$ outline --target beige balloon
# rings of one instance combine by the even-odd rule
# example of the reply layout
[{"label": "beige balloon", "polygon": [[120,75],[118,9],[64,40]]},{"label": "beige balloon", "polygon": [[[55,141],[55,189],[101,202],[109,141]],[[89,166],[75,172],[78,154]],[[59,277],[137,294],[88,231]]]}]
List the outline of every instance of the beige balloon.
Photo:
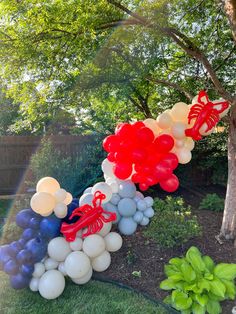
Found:
[{"label": "beige balloon", "polygon": [[91,258],[93,258],[99,256],[105,249],[105,242],[102,236],[101,236],[97,234],[93,234],[86,237],[83,242],[83,251]]},{"label": "beige balloon", "polygon": [[176,148],[180,148],[184,147],[185,143],[185,141],[183,140],[177,139],[176,138],[175,143]]},{"label": "beige balloon", "polygon": [[93,259],[92,260],[92,267],[95,271],[99,272],[103,272],[104,271],[110,266],[111,262],[111,257],[109,252],[108,251],[104,251],[102,254]]},{"label": "beige balloon", "polygon": [[32,210],[39,214],[47,216],[54,208],[56,204],[55,197],[54,199],[53,195],[45,192],[36,192],[31,199],[30,204]]},{"label": "beige balloon", "polygon": [[106,246],[106,250],[110,252],[115,252],[119,250],[121,248],[122,244],[123,241],[121,236],[117,233],[115,232],[111,232],[107,234],[104,239],[105,241]]},{"label": "beige balloon", "polygon": [[52,194],[54,194],[59,188],[60,190],[60,185],[57,180],[51,177],[45,177],[41,179],[40,179],[37,184],[36,189],[37,192],[46,192]]},{"label": "beige balloon", "polygon": [[187,136],[185,134],[186,124],[185,124],[181,122],[176,122],[172,125],[171,132],[172,134],[175,139],[183,139]]},{"label": "beige balloon", "polygon": [[150,128],[153,132],[156,137],[159,134],[160,130],[158,126],[157,121],[154,119],[149,118],[143,121],[143,123],[144,123],[146,127]]},{"label": "beige balloon", "polygon": [[91,278],[93,273],[93,270],[91,266],[89,270],[83,277],[79,278],[72,278],[72,281],[77,284],[80,285],[87,283]]},{"label": "beige balloon", "polygon": [[57,190],[54,194],[54,196],[57,202],[62,202],[66,199],[67,193],[65,189],[64,189],[61,188]]},{"label": "beige balloon", "polygon": [[195,145],[195,143],[193,139],[189,137],[187,137],[185,141],[185,142],[184,146],[189,150],[191,151],[191,149],[192,151]]},{"label": "beige balloon", "polygon": [[184,148],[179,149],[176,154],[177,154],[178,159],[180,164],[185,164],[189,162],[190,162],[190,161],[192,157],[191,151],[184,147]]},{"label": "beige balloon", "polygon": [[67,205],[66,205],[63,203],[57,203],[54,209],[54,213],[58,218],[62,218],[66,217],[68,212]]},{"label": "beige balloon", "polygon": [[189,109],[187,104],[182,102],[177,102],[173,107],[170,113],[172,117],[175,121],[187,121],[188,113],[189,113]]},{"label": "beige balloon", "polygon": [[66,197],[64,201],[62,202],[67,205],[68,205],[72,202],[73,198],[71,194],[72,193],[67,192],[66,195]]},{"label": "beige balloon", "polygon": [[170,114],[166,112],[164,112],[158,116],[156,120],[157,120],[158,127],[162,129],[166,129],[170,128],[173,123],[173,122],[172,118]]}]

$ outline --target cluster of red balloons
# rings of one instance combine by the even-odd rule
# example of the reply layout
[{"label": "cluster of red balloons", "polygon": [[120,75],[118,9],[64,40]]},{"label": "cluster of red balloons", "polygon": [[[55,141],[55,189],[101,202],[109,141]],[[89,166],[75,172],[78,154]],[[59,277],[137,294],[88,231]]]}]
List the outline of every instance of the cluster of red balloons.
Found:
[{"label": "cluster of red balloons", "polygon": [[155,138],[153,131],[147,127],[140,121],[133,124],[126,123],[122,123],[117,126],[114,135],[110,135],[105,138],[103,142],[103,147],[108,153],[107,159],[114,164],[113,171],[116,177],[122,180],[130,178],[135,183],[139,183],[140,190],[145,191],[151,186],[159,183],[162,189],[168,192],[173,192],[179,187],[179,181],[176,175],[173,174],[173,170],[178,166],[178,159],[176,155],[170,152],[174,145],[174,140],[172,136],[165,134],[160,135]]}]

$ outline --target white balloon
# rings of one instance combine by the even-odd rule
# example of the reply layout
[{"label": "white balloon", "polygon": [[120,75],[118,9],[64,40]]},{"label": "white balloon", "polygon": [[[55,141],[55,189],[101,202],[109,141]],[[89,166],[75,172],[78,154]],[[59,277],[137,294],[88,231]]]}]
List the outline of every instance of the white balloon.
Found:
[{"label": "white balloon", "polygon": [[105,237],[110,231],[112,227],[112,222],[107,222],[109,223],[104,223],[102,229],[98,232],[96,233],[99,235],[103,237]]},{"label": "white balloon", "polygon": [[162,129],[166,129],[170,128],[173,123],[173,122],[172,118],[170,114],[166,112],[164,112],[157,117],[157,121],[158,127]]},{"label": "white balloon", "polygon": [[113,182],[107,184],[111,187],[112,193],[118,193],[119,187],[118,183],[115,181],[111,181]]},{"label": "white balloon", "polygon": [[60,185],[57,180],[51,177],[45,177],[41,179],[40,179],[37,184],[36,189],[37,192],[46,192],[52,194],[54,194],[59,188],[60,190]]},{"label": "white balloon", "polygon": [[38,291],[39,285],[39,278],[32,278],[29,285],[30,290],[34,292]]},{"label": "white balloon", "polygon": [[43,298],[48,299],[54,299],[58,297],[63,293],[65,286],[65,279],[63,275],[57,270],[49,270],[40,278],[39,283],[39,292]]},{"label": "white balloon", "polygon": [[84,252],[78,251],[74,252],[73,252],[68,255],[65,261],[65,269],[67,274],[72,278],[80,278],[84,276],[89,270],[91,266],[90,261],[90,260],[87,255]]},{"label": "white balloon", "polygon": [[92,193],[95,194],[95,192],[99,191],[105,195],[106,197],[103,201],[103,203],[105,203],[109,202],[112,196],[112,190],[111,188],[107,183],[103,182],[99,182],[95,184],[92,189]]},{"label": "white balloon", "polygon": [[111,261],[111,257],[109,252],[105,251],[100,255],[98,256],[93,259],[92,260],[92,267],[95,271],[100,272],[105,271],[110,265]]},{"label": "white balloon", "polygon": [[85,189],[83,193],[83,194],[92,193],[92,187],[89,187]]},{"label": "white balloon", "polygon": [[54,209],[54,214],[59,218],[63,218],[67,216],[68,210],[67,205],[66,205],[63,203],[60,203],[56,204],[56,205]]},{"label": "white balloon", "polygon": [[154,201],[152,197],[148,196],[144,198],[145,203],[146,201],[147,207],[152,207],[154,203]]},{"label": "white balloon", "polygon": [[64,262],[60,262],[58,266],[58,271],[60,271],[64,276],[68,276],[67,275],[65,268],[65,263]]},{"label": "white balloon", "polygon": [[59,202],[59,203],[64,201],[66,198],[66,193],[67,193],[65,189],[60,188],[60,189],[57,190],[54,194],[54,196],[57,202]]},{"label": "white balloon", "polygon": [[92,201],[94,197],[95,196],[91,193],[86,193],[82,195],[79,200],[79,206],[82,206],[86,204],[91,205],[92,205]]},{"label": "white balloon", "polygon": [[45,267],[43,263],[36,263],[34,266],[34,271],[32,275],[32,276],[37,278],[41,277],[44,273],[45,271]]},{"label": "white balloon", "polygon": [[65,261],[66,258],[71,251],[69,243],[62,237],[56,237],[49,242],[48,247],[48,253],[49,257],[50,257],[56,261],[61,262]]},{"label": "white balloon", "polygon": [[184,147],[184,148],[179,149],[177,152],[177,156],[180,164],[186,164],[186,163],[190,162],[190,161],[192,157],[191,151]]},{"label": "white balloon", "polygon": [[104,239],[105,240],[106,250],[110,252],[115,252],[119,250],[122,246],[123,241],[121,236],[117,233],[115,232],[111,232],[107,234]]},{"label": "white balloon", "polygon": [[182,102],[179,102],[175,104],[171,110],[171,115],[174,120],[181,121],[187,121],[188,113],[189,113],[189,109],[187,104]]},{"label": "white balloon", "polygon": [[103,160],[103,161],[101,166],[102,170],[106,176],[111,178],[115,178],[115,176],[113,172],[113,168],[114,164],[112,163],[107,159]]},{"label": "white balloon", "polygon": [[46,259],[44,263],[46,271],[47,270],[56,269],[58,267],[59,263],[59,262],[56,261],[51,258],[47,258],[49,259]]},{"label": "white balloon", "polygon": [[36,192],[32,197],[30,203],[32,210],[41,215],[50,215],[52,212],[56,204],[56,202],[54,197],[52,194],[45,192]]},{"label": "white balloon", "polygon": [[136,193],[136,187],[134,183],[130,180],[126,180],[128,181],[121,181],[119,185],[119,195],[123,198],[131,198],[135,197]]},{"label": "white balloon", "polygon": [[179,139],[183,139],[187,136],[185,134],[186,124],[185,124],[181,122],[175,122],[172,126],[171,130],[172,134],[175,137],[173,138]]},{"label": "white balloon", "polygon": [[113,205],[117,205],[119,202],[121,198],[119,195],[120,194],[113,193],[112,197],[110,201]]},{"label": "white balloon", "polygon": [[62,202],[65,203],[67,205],[68,205],[72,202],[73,198],[71,194],[72,193],[67,192],[66,195],[66,197],[64,201]]},{"label": "white balloon", "polygon": [[146,200],[139,200],[137,203],[137,209],[141,211],[145,211],[143,210],[147,209],[147,205],[145,201]]},{"label": "white balloon", "polygon": [[77,284],[80,285],[87,283],[91,279],[93,272],[93,270],[91,266],[89,270],[83,277],[79,278],[72,278],[72,281]]},{"label": "white balloon", "polygon": [[92,258],[96,257],[102,253],[105,249],[105,242],[103,238],[103,237],[97,234],[93,234],[86,237],[83,242],[83,250],[88,256]]},{"label": "white balloon", "polygon": [[71,250],[76,251],[78,251],[82,250],[83,242],[83,240],[79,237],[77,237],[74,241],[69,243]]}]

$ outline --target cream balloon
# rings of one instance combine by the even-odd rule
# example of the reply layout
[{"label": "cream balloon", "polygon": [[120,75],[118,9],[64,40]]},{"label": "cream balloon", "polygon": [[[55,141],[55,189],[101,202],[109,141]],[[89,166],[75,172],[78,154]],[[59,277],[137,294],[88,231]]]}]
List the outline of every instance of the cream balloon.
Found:
[{"label": "cream balloon", "polygon": [[152,130],[156,138],[157,135],[158,137],[158,135],[160,131],[159,127],[158,126],[157,121],[154,119],[149,118],[145,120],[142,122],[146,125],[145,126]]},{"label": "cream balloon", "polygon": [[184,147],[185,146],[188,150],[192,151],[190,150],[194,150],[193,149],[195,145],[195,144],[192,138],[188,137],[187,137],[185,141]]},{"label": "cream balloon", "polygon": [[32,210],[39,214],[50,214],[50,212],[52,212],[56,204],[56,203],[55,199],[53,195],[46,192],[36,192],[32,197],[30,203]]},{"label": "cream balloon", "polygon": [[62,202],[67,205],[68,205],[72,202],[73,198],[71,194],[72,193],[67,192],[66,195],[66,197],[64,201]]},{"label": "cream balloon", "polygon": [[189,162],[190,162],[190,161],[192,157],[191,151],[184,147],[184,148],[179,149],[176,154],[177,154],[178,159],[180,164],[185,164]]},{"label": "cream balloon", "polygon": [[55,192],[54,195],[55,198],[58,203],[59,201],[59,203],[64,201],[66,199],[66,195],[67,193],[65,189],[60,188],[60,189]]},{"label": "cream balloon", "polygon": [[192,100],[192,105],[199,103],[198,102],[198,95],[194,96],[194,98]]},{"label": "cream balloon", "polygon": [[83,277],[79,278],[72,278],[72,281],[77,284],[81,285],[86,283],[91,279],[93,272],[93,270],[91,266],[89,270]]},{"label": "cream balloon", "polygon": [[97,234],[103,237],[105,237],[110,231],[112,227],[112,222],[107,222],[109,223],[104,223],[102,228]]},{"label": "cream balloon", "polygon": [[163,113],[158,116],[156,122],[157,120],[158,127],[162,129],[166,129],[170,128],[173,123],[173,121],[171,115],[168,113],[165,112]]},{"label": "cream balloon", "polygon": [[105,249],[105,242],[102,236],[101,236],[97,234],[93,234],[86,237],[83,242],[83,251],[91,258],[93,258],[99,256]]},{"label": "cream balloon", "polygon": [[185,124],[181,122],[175,122],[172,126],[171,130],[172,134],[175,137],[173,138],[179,139],[183,139],[187,136],[185,134],[186,124]]},{"label": "cream balloon", "polygon": [[56,298],[60,296],[63,292],[65,287],[65,279],[63,275],[57,270],[49,270],[40,278],[39,283],[39,292],[43,298],[51,300]]},{"label": "cream balloon", "polygon": [[107,197],[103,200],[103,204],[109,202],[112,196],[112,190],[111,188],[107,183],[103,182],[99,182],[95,184],[92,189],[92,193],[94,194],[98,191],[99,191],[105,195]]},{"label": "cream balloon", "polygon": [[110,252],[115,252],[119,250],[122,246],[122,242],[123,242],[122,238],[118,233],[114,232],[111,232],[107,234],[104,239],[105,240],[106,250]]},{"label": "cream balloon", "polygon": [[73,252],[68,255],[65,261],[65,269],[67,274],[72,278],[81,278],[87,274],[91,266],[90,260],[87,255],[83,252],[79,251],[75,251],[77,252]]},{"label": "cream balloon", "polygon": [[37,184],[36,189],[37,192],[46,192],[52,194],[54,194],[59,188],[60,190],[60,185],[58,181],[55,179],[51,177],[45,177],[41,179],[40,179]]},{"label": "cream balloon", "polygon": [[62,218],[66,217],[68,212],[67,205],[66,205],[63,203],[60,203],[56,204],[56,205],[54,209],[54,213],[58,218]]},{"label": "cream balloon", "polygon": [[180,148],[184,147],[185,143],[185,141],[183,140],[179,140],[181,139],[177,140],[179,139],[175,140],[175,146],[178,148]]},{"label": "cream balloon", "polygon": [[92,267],[95,271],[100,272],[102,272],[106,270],[110,265],[111,261],[111,257],[109,252],[108,251],[104,251],[101,255],[98,256],[93,259],[92,260]]},{"label": "cream balloon", "polygon": [[83,242],[83,240],[82,239],[78,237],[79,238],[77,238],[72,242],[69,243],[71,250],[75,251],[79,251],[82,250]]},{"label": "cream balloon", "polygon": [[179,102],[175,104],[171,110],[170,114],[173,119],[173,120],[178,121],[187,121],[188,113],[189,113],[189,109],[187,104],[182,102]]},{"label": "cream balloon", "polygon": [[49,242],[48,247],[48,255],[53,259],[58,262],[62,262],[65,261],[66,257],[70,254],[71,250],[69,243],[62,237],[56,237]]}]

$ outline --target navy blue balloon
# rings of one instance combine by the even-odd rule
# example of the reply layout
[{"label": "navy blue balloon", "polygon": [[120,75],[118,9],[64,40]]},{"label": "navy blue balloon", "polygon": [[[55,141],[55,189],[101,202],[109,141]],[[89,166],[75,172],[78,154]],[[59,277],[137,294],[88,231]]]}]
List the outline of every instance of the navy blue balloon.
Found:
[{"label": "navy blue balloon", "polygon": [[23,264],[20,269],[20,273],[24,276],[27,276],[31,277],[34,271],[34,265],[28,264]]},{"label": "navy blue balloon", "polygon": [[27,228],[27,230],[26,228],[22,234],[22,238],[26,240],[26,242],[35,237],[37,233],[37,231],[30,228]]},{"label": "navy blue balloon", "polygon": [[16,256],[21,249],[23,248],[22,244],[21,244],[17,241],[12,242],[9,246],[9,251],[11,256]]},{"label": "navy blue balloon", "polygon": [[32,254],[29,250],[25,249],[22,250],[17,254],[16,258],[18,262],[18,263],[22,264],[31,262],[32,261],[33,263],[33,258]]},{"label": "navy blue balloon", "polygon": [[10,275],[16,275],[18,273],[19,269],[19,267],[16,261],[12,259],[11,259],[5,263],[4,268],[3,270],[5,270],[3,271]]},{"label": "navy blue balloon", "polygon": [[52,216],[42,219],[41,223],[40,224],[40,232],[41,236],[47,239],[51,239],[56,237],[60,235],[61,219],[58,218],[54,216]]},{"label": "navy blue balloon", "polygon": [[19,273],[10,277],[10,283],[12,288],[17,289],[22,289],[28,287],[30,281],[30,277],[26,276],[22,275],[24,274]]},{"label": "navy blue balloon", "polygon": [[42,238],[38,237],[34,238],[27,242],[26,247],[26,249],[30,251],[34,260],[34,262],[38,262],[40,261],[46,256],[47,252],[47,243]]},{"label": "navy blue balloon", "polygon": [[17,241],[19,245],[23,248],[25,245],[27,241],[26,239],[21,238]]},{"label": "navy blue balloon", "polygon": [[32,217],[34,217],[33,211],[30,209],[24,209],[20,211],[16,216],[16,222],[18,226],[24,229],[30,226],[29,225],[29,224]]},{"label": "navy blue balloon", "polygon": [[79,201],[77,199],[73,199],[73,200],[68,206],[68,212],[66,217],[62,219],[63,222],[72,223],[73,223],[79,220],[79,217],[74,217],[71,221],[69,218],[75,209],[79,207]]},{"label": "navy blue balloon", "polygon": [[30,228],[35,229],[33,230],[37,230],[39,227],[39,225],[41,221],[42,220],[36,217],[32,217],[34,218],[31,218],[29,224]]}]

